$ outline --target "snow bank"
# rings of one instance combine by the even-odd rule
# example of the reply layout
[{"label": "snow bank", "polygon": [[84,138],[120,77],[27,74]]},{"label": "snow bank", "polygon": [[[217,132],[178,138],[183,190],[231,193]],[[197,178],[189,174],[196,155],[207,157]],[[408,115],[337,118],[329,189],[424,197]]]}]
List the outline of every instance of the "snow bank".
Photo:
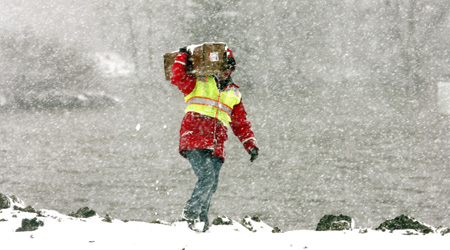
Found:
[{"label": "snow bank", "polygon": [[118,77],[125,77],[130,75],[135,72],[135,67],[132,63],[128,62],[124,59],[117,53],[108,51],[109,52],[97,52],[92,56],[98,68],[103,75],[103,76],[111,78]]},{"label": "snow bank", "polygon": [[[4,205],[2,207],[2,198],[0,193],[0,245],[16,249],[127,249],[188,250],[193,249],[197,250],[224,249],[230,250],[251,249],[348,249],[441,249],[450,246],[450,234],[443,229],[427,234],[402,230],[396,230],[391,232],[366,229],[339,231],[322,231],[302,230],[279,233],[271,227],[255,217],[245,217],[240,223],[224,216],[215,219],[209,231],[205,233],[197,233],[189,230],[185,222],[178,222],[170,223],[158,220],[151,223],[131,221],[126,222],[112,218],[108,216],[102,217],[88,209],[81,209],[71,217],[52,210],[43,210],[35,211],[32,207],[27,207],[19,199],[3,196]],[[36,221],[34,231],[15,232],[24,225],[23,221]]]},{"label": "snow bank", "polygon": [[51,109],[67,109],[90,108],[95,108],[113,106],[121,102],[118,98],[108,95],[103,92],[93,92],[87,91],[79,92],[67,91],[51,90],[41,92],[31,91],[25,94],[9,94],[7,95],[0,93],[0,109],[15,109],[13,108],[38,110]]}]

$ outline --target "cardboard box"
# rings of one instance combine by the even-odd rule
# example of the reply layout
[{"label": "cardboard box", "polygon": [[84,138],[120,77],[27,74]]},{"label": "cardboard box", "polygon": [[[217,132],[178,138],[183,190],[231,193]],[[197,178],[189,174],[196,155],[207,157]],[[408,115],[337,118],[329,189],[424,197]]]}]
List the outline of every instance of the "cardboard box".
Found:
[{"label": "cardboard box", "polygon": [[[189,57],[190,64],[188,68],[188,74],[196,76],[210,75],[214,75],[222,71],[225,67],[227,63],[226,48],[226,43],[205,43],[198,45],[191,45],[186,47],[190,56]],[[171,74],[171,66],[173,65],[175,58],[178,54],[178,52],[172,52],[164,54],[164,60],[165,74],[166,80],[170,80]]]},{"label": "cardboard box", "polygon": [[190,54],[191,65],[190,74],[198,76],[205,75],[214,75],[222,71],[225,67],[227,62],[226,51],[226,45],[223,43],[206,43],[199,45],[192,45],[187,47],[188,51]]},{"label": "cardboard box", "polygon": [[171,67],[174,63],[175,59],[179,52],[177,51],[175,52],[173,52],[164,54],[164,61],[165,79],[170,81],[172,73],[171,71]]}]

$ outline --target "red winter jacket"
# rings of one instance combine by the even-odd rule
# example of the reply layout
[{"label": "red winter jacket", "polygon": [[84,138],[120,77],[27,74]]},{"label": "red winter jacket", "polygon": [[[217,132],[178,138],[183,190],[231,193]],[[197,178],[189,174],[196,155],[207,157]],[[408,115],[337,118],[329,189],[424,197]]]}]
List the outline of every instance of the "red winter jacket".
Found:
[{"label": "red winter jacket", "polygon": [[[194,112],[187,112],[184,117],[181,125],[179,151],[181,155],[185,157],[183,151],[191,150],[208,149],[213,150],[213,155],[222,158],[223,162],[225,160],[224,143],[228,138],[227,133],[227,127],[223,125],[220,121],[212,117],[204,116]],[[256,141],[253,131],[251,129],[251,123],[247,121],[245,109],[241,98],[240,103],[234,107],[232,112],[230,126],[233,132],[243,144],[248,153],[252,148],[257,148]],[[187,53],[179,53],[171,69],[172,73],[171,83],[177,86],[186,97],[194,88],[196,84],[197,77],[186,74]],[[239,87],[234,83],[226,87]]]}]

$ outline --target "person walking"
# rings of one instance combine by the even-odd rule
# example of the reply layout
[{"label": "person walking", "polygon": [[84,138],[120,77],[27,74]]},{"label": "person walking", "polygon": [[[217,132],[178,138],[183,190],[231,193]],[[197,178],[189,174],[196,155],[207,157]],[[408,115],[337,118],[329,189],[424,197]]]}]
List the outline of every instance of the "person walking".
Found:
[{"label": "person walking", "polygon": [[189,161],[196,176],[197,180],[190,199],[187,201],[183,211],[182,220],[187,221],[189,228],[195,231],[206,232],[209,228],[208,214],[211,202],[212,196],[217,190],[220,170],[225,160],[224,142],[228,139],[227,130],[229,125],[250,156],[250,161],[253,162],[258,156],[259,151],[251,124],[247,119],[241,93],[238,86],[233,82],[231,75],[236,66],[236,61],[231,50],[227,48],[227,66],[219,74],[212,76],[193,76],[188,74],[187,67],[189,65],[187,49],[181,48],[171,68],[172,72],[171,83],[177,86],[183,94],[187,105],[181,125],[180,134],[179,153]]}]

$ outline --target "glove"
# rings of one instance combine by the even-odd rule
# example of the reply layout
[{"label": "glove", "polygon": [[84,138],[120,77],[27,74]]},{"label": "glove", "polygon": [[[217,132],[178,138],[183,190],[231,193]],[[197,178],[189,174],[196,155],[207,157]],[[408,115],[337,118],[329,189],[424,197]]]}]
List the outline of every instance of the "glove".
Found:
[{"label": "glove", "polygon": [[190,73],[189,72],[191,71],[192,63],[190,57],[190,55],[187,50],[187,47],[183,47],[179,49],[179,52],[182,53],[186,53],[188,55],[186,63],[186,72]]},{"label": "glove", "polygon": [[179,49],[179,52],[182,53],[187,53],[187,47],[183,47]]},{"label": "glove", "polygon": [[252,162],[258,158],[258,150],[259,152],[258,148],[252,148],[249,153],[250,153],[251,156],[250,161]]}]

